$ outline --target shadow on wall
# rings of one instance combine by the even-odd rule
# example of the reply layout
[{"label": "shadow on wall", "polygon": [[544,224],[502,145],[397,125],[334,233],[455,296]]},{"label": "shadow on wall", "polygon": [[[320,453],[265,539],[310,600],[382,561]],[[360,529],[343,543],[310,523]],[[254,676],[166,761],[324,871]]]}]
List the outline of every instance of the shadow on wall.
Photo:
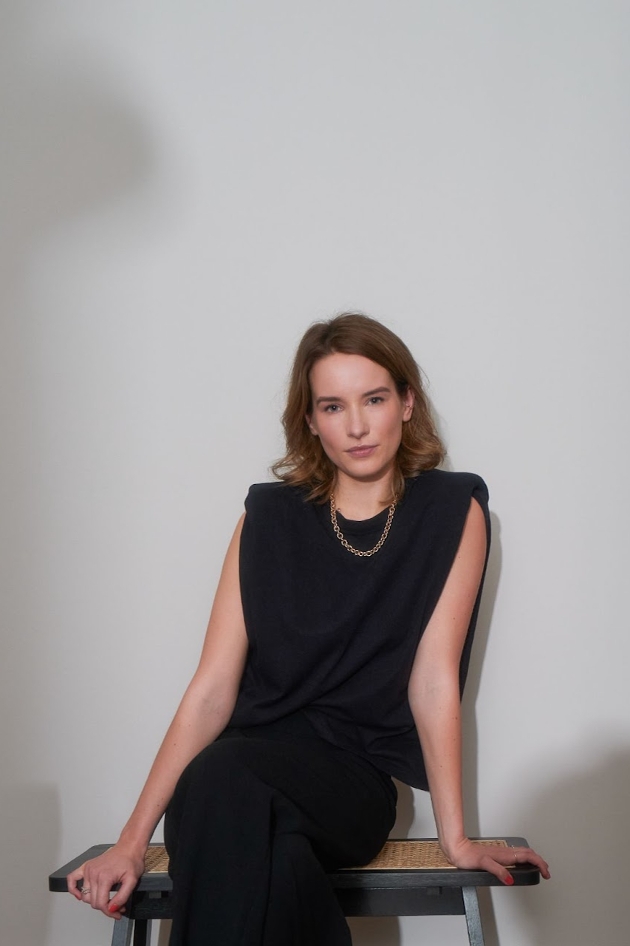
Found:
[{"label": "shadow on wall", "polygon": [[462,709],[464,784],[465,818],[467,829],[471,834],[480,834],[478,791],[478,732],[475,711],[475,705],[479,691],[483,664],[488,644],[491,623],[498,591],[502,562],[500,522],[496,514],[490,513],[492,539],[483,592],[471,656]]},{"label": "shadow on wall", "polygon": [[[463,768],[465,825],[470,835],[476,836],[481,835],[479,813],[478,784],[478,730],[475,709],[481,678],[482,668],[488,644],[493,613],[497,596],[502,564],[501,534],[500,521],[495,513],[491,512],[491,547],[478,619],[463,703]],[[492,900],[489,889],[479,888],[479,902],[486,946],[499,946],[497,927]]]},{"label": "shadow on wall", "polygon": [[[152,162],[153,147],[143,117],[119,99],[119,88],[107,74],[100,75],[93,62],[76,59],[66,65],[63,60],[40,59],[28,45],[28,36],[10,38],[5,29],[3,45],[3,81],[0,87],[0,111],[3,127],[3,172],[0,183],[3,211],[1,224],[2,256],[14,288],[21,274],[31,246],[47,231],[62,222],[121,199],[129,190],[148,177]],[[2,279],[2,292],[6,291],[7,281]]]},{"label": "shadow on wall", "polygon": [[2,125],[2,173],[0,180],[0,310],[3,319],[0,347],[0,389],[6,481],[0,500],[7,560],[1,571],[9,633],[1,667],[0,696],[4,773],[12,773],[15,783],[2,791],[1,895],[2,943],[8,946],[33,946],[46,942],[52,904],[46,888],[46,875],[58,865],[62,843],[57,784],[49,784],[50,770],[42,774],[41,783],[23,780],[24,760],[51,759],[51,751],[38,751],[46,743],[52,707],[45,702],[52,685],[44,655],[55,644],[41,635],[47,612],[46,590],[50,587],[51,564],[39,549],[53,547],[50,540],[40,544],[42,524],[36,520],[41,501],[41,445],[37,439],[43,413],[41,385],[37,386],[38,358],[34,352],[41,320],[51,314],[32,311],[28,298],[29,265],[34,249],[60,225],[118,202],[149,175],[154,149],[142,118],[120,98],[120,88],[89,59],[90,49],[65,47],[56,54],[53,45],[38,46],[29,25],[37,22],[40,4],[27,0],[5,6],[0,41],[0,118]]},{"label": "shadow on wall", "polygon": [[[385,944],[389,946],[401,946],[402,938],[400,923],[397,917],[369,917],[367,918],[349,918],[348,922],[352,933],[352,939],[355,946],[381,946]],[[415,819],[415,797],[414,792],[408,785],[396,781],[398,795],[396,820],[389,837],[396,838],[404,838],[408,836]]]},{"label": "shadow on wall", "polygon": [[0,888],[0,941],[7,946],[33,946],[46,942],[52,902],[47,890],[46,877],[54,868],[60,844],[60,806],[58,788],[51,784],[30,784],[14,784],[0,789],[0,810],[2,814],[1,846],[3,867]]},{"label": "shadow on wall", "polygon": [[19,514],[26,516],[38,508],[42,486],[35,468],[41,461],[41,446],[35,434],[45,428],[45,395],[37,373],[41,372],[39,353],[42,320],[55,318],[55,307],[35,312],[29,302],[29,268],[35,250],[60,225],[119,203],[149,177],[155,149],[143,118],[119,99],[120,90],[88,60],[85,49],[83,63],[77,58],[66,63],[63,51],[57,59],[39,54],[24,23],[37,20],[38,4],[26,1],[7,11],[0,34],[0,121],[2,129],[2,173],[0,177],[0,386],[1,421],[6,455],[6,486],[0,501],[8,504],[3,526],[7,547],[12,549],[5,577],[8,587],[33,586],[32,577],[17,571],[19,561],[31,561],[34,549],[24,549],[25,543],[36,539]]},{"label": "shadow on wall", "polygon": [[531,930],[530,941],[537,946],[627,946],[629,939],[627,877],[627,866],[630,847],[630,746],[627,741],[603,754],[601,747],[620,742],[609,732],[592,732],[583,740],[581,757],[592,760],[592,765],[572,772],[540,794],[521,820],[535,828],[536,835],[529,840],[549,861],[553,879],[537,888],[522,891],[518,903],[523,912],[523,926]]},{"label": "shadow on wall", "polygon": [[33,250],[59,225],[119,202],[150,175],[155,148],[143,117],[120,99],[120,85],[89,60],[89,50],[61,49],[56,59],[48,46],[44,55],[34,42],[27,24],[37,21],[38,4],[26,1],[6,11],[0,36],[0,118],[2,126],[2,174],[0,178],[0,305],[2,316],[2,343],[0,350],[5,405],[19,405],[16,422],[28,427],[33,368],[28,347],[37,329],[37,314],[29,310],[26,299],[28,268]]}]

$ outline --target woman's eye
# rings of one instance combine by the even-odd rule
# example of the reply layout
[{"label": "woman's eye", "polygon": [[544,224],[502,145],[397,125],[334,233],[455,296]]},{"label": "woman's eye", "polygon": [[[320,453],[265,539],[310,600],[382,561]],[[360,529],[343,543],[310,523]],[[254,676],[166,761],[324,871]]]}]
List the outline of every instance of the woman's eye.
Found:
[{"label": "woman's eye", "polygon": [[369,399],[369,403],[374,404],[380,403],[384,401],[383,397],[379,396],[374,396]]},{"label": "woman's eye", "polygon": [[333,413],[338,411],[339,407],[339,405],[335,404],[330,404],[325,407],[324,412]]}]

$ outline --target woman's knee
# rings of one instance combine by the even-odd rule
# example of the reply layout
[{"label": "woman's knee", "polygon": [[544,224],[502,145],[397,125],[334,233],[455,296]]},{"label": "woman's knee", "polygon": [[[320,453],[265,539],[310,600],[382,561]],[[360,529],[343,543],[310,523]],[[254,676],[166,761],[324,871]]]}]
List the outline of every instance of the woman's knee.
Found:
[{"label": "woman's knee", "polygon": [[240,779],[246,767],[245,754],[242,738],[218,739],[204,748],[194,757],[184,770],[180,778],[176,791],[181,787],[187,792],[192,788],[206,788],[211,792],[219,784],[231,783]]},{"label": "woman's knee", "polygon": [[181,774],[165,813],[164,837],[167,849],[175,850],[184,818],[188,823],[191,819],[198,824],[202,824],[207,813],[231,805],[248,780],[244,777],[246,770],[242,752],[238,745],[239,739],[223,739],[212,743],[199,752],[188,764]]},{"label": "woman's knee", "polygon": [[186,766],[179,778],[167,810],[173,817],[174,813],[181,812],[191,794],[198,798],[204,794],[215,795],[218,786],[237,781],[242,776],[244,765],[242,753],[238,745],[239,739],[216,740],[200,751]]}]

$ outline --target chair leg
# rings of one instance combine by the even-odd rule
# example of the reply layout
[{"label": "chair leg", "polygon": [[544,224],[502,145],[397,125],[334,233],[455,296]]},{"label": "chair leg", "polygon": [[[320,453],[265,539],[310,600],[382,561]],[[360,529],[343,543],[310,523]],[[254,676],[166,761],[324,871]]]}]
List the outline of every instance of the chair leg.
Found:
[{"label": "chair leg", "polygon": [[111,946],[130,946],[133,929],[133,921],[128,918],[123,916],[121,919],[114,921]]},{"label": "chair leg", "polygon": [[136,919],[134,925],[133,946],[150,946],[152,922],[151,919]]},{"label": "chair leg", "polygon": [[484,940],[480,914],[478,896],[476,887],[462,887],[462,892],[470,946],[484,946]]}]

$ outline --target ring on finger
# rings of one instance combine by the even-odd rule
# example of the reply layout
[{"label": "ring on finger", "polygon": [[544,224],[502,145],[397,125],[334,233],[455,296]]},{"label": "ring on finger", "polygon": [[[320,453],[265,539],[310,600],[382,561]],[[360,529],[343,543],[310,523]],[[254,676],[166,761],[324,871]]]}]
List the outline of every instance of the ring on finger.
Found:
[{"label": "ring on finger", "polygon": [[83,887],[81,891],[81,895],[88,895],[90,892],[90,888],[88,887]]}]

